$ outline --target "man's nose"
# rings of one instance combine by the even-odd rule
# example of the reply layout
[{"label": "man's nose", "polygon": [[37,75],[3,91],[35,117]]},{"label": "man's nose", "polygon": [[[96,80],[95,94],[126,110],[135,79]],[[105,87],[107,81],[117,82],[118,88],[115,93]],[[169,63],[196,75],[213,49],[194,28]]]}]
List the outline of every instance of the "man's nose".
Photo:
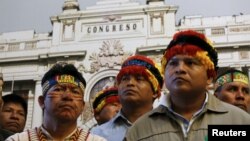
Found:
[{"label": "man's nose", "polygon": [[243,99],[244,101],[245,97],[244,92],[243,91],[239,89],[236,93],[236,98],[239,99]]},{"label": "man's nose", "polygon": [[63,95],[63,98],[71,98],[73,95],[72,91],[68,88],[65,88],[65,89],[62,95]]},{"label": "man's nose", "polygon": [[129,77],[128,80],[128,84],[135,84],[136,80],[134,77]]},{"label": "man's nose", "polygon": [[177,66],[176,69],[176,73],[184,73],[185,71],[186,66],[184,62],[183,61],[179,61]]},{"label": "man's nose", "polygon": [[14,117],[14,119],[18,119],[19,117],[18,113],[14,111],[13,112],[12,110],[11,115],[12,120]]}]

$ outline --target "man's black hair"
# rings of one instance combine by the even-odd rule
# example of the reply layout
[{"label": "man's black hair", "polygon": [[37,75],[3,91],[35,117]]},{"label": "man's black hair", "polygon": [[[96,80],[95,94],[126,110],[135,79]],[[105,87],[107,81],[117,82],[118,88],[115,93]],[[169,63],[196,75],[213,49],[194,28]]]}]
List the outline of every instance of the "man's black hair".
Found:
[{"label": "man's black hair", "polygon": [[10,94],[6,95],[2,96],[2,97],[4,104],[4,105],[8,103],[16,103],[21,104],[21,105],[24,110],[25,114],[25,118],[27,118],[27,104],[26,100],[22,97],[16,94]]},{"label": "man's black hair", "polygon": [[42,79],[42,85],[48,80],[52,78],[57,75],[61,75],[66,74],[71,75],[75,77],[80,81],[82,82],[84,86],[86,86],[86,82],[82,75],[73,64],[62,63],[58,63],[56,64],[47,72],[45,74]]}]

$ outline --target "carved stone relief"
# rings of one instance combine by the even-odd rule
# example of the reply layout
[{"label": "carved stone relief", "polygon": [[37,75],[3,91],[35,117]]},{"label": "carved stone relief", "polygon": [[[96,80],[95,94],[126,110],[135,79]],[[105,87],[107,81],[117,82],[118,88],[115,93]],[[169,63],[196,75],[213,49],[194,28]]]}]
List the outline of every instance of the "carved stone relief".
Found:
[{"label": "carved stone relief", "polygon": [[121,19],[121,16],[114,15],[110,15],[105,17],[104,16],[104,20],[111,22],[113,22],[113,21]]},{"label": "carved stone relief", "polygon": [[156,54],[154,55],[148,55],[148,57],[149,57],[155,61],[156,63],[160,64],[161,62],[162,54]]},{"label": "carved stone relief", "polygon": [[114,68],[114,66],[121,65],[121,63],[129,56],[133,54],[125,51],[124,53],[123,46],[119,40],[107,40],[109,41],[104,41],[101,48],[99,53],[94,53],[89,57],[90,65],[90,69],[88,69],[84,68],[84,72],[87,73],[94,73],[98,71],[103,67],[110,68]]}]

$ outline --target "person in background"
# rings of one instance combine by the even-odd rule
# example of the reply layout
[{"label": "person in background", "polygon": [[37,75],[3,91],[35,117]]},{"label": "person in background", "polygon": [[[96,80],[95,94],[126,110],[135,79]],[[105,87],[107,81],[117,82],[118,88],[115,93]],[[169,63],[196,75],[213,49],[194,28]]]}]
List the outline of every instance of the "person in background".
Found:
[{"label": "person in background", "polygon": [[250,123],[250,115],[236,107],[230,104],[223,102],[215,97],[213,94],[209,94],[207,88],[212,84],[217,72],[218,67],[217,66],[218,61],[217,56],[217,52],[205,35],[192,30],[178,31],[166,49],[162,58],[162,68],[165,75],[165,85],[169,92],[162,100],[159,106],[137,120],[127,132],[125,140],[130,141],[208,141],[208,125],[213,125],[217,124],[228,125],[234,124],[245,125]]},{"label": "person in background", "polygon": [[74,65],[65,63],[58,63],[53,66],[48,72],[46,72],[42,79],[42,94],[39,98],[38,101],[43,111],[43,117],[42,126],[33,128],[20,133],[17,133],[9,137],[6,141],[37,141],[54,140],[87,141],[105,141],[105,139],[101,137],[95,135],[89,134],[89,132],[82,129],[77,126],[77,120],[83,111],[85,102],[83,101],[84,93],[86,82],[81,73],[76,69]]},{"label": "person in background", "polygon": [[105,89],[98,92],[95,97],[93,103],[94,116],[96,120],[98,125],[100,125],[108,121],[112,118],[118,113],[121,108],[121,105],[118,96],[118,89],[115,87],[111,87],[106,89]]},{"label": "person in background", "polygon": [[122,107],[118,114],[113,118],[107,122],[91,130],[92,133],[99,135],[105,138],[109,141],[122,141],[128,128],[140,117],[147,112],[151,111],[153,108],[153,104],[154,100],[160,96],[161,90],[163,84],[163,80],[161,72],[159,68],[155,62],[151,59],[145,56],[139,55],[135,55],[128,58],[124,61],[120,70],[116,78],[118,87],[118,96],[121,103]]},{"label": "person in background", "polygon": [[14,94],[7,94],[9,95],[4,95],[3,98],[4,104],[1,112],[0,113],[0,125],[2,128],[3,129],[10,131],[14,133],[18,133],[23,131],[25,127],[27,116],[27,102],[21,96]]},{"label": "person in background", "polygon": [[[1,125],[0,127],[0,141],[2,141],[6,139],[8,137],[13,134],[13,133],[4,129],[2,129]],[[2,98],[2,87],[4,83],[3,79],[3,75],[4,74],[0,73],[0,112],[1,112],[3,105],[4,104]]]},{"label": "person in background", "polygon": [[236,106],[249,113],[250,111],[250,105],[249,78],[245,73],[239,70],[233,69],[228,69],[217,76],[215,83],[215,91],[214,95],[219,99],[223,101]]}]

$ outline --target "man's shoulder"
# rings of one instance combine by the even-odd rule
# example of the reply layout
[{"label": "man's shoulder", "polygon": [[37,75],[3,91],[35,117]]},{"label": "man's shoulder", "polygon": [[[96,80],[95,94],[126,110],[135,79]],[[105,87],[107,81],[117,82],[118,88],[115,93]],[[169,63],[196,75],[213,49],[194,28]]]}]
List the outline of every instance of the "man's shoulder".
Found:
[{"label": "man's shoulder", "polygon": [[7,138],[12,135],[13,135],[13,133],[9,131],[2,129],[0,129],[0,139],[3,140]]},{"label": "man's shoulder", "polygon": [[249,119],[250,121],[250,114],[238,107],[228,103],[224,102],[223,103],[228,110],[229,113],[231,113],[232,117],[238,117],[239,118],[240,116],[240,119]]},{"label": "man's shoulder", "polygon": [[77,128],[82,131],[81,132],[81,133],[78,140],[86,140],[87,137],[87,140],[91,140],[92,141],[92,140],[99,141],[106,141],[106,139],[98,135],[92,133],[88,130],[84,129],[80,127]]},{"label": "man's shoulder", "polygon": [[28,141],[29,139],[29,133],[32,132],[30,131],[34,129],[29,129],[29,131],[27,130],[24,131],[19,133],[16,133],[10,136],[5,140],[8,141],[15,141],[24,140]]},{"label": "man's shoulder", "polygon": [[111,120],[108,121],[108,122],[101,124],[103,125],[98,125],[94,127],[90,130],[91,133],[102,132],[102,130],[107,130],[112,128],[112,125],[116,124]]},{"label": "man's shoulder", "polygon": [[[216,115],[217,118],[215,120],[221,121],[224,122],[230,121],[229,124],[241,124],[250,123],[250,114],[239,108],[231,104],[224,102],[220,100],[215,97],[213,97],[212,100],[208,101],[210,102],[208,108],[208,110]],[[228,120],[225,120],[226,119]]]},{"label": "man's shoulder", "polygon": [[167,114],[167,108],[165,106],[161,105],[159,105],[159,106],[150,111],[146,113],[140,117],[133,123],[132,127],[136,128],[140,128],[141,130],[145,130],[150,129],[150,128],[155,126],[155,124],[167,124],[171,122],[170,120],[163,120],[161,119],[165,119],[169,118],[169,114]]},{"label": "man's shoulder", "polygon": [[156,107],[150,111],[144,114],[135,121],[141,121],[141,120],[143,121],[154,120],[154,117],[164,116],[168,116],[166,115],[167,109],[168,108],[163,105],[160,105]]}]

